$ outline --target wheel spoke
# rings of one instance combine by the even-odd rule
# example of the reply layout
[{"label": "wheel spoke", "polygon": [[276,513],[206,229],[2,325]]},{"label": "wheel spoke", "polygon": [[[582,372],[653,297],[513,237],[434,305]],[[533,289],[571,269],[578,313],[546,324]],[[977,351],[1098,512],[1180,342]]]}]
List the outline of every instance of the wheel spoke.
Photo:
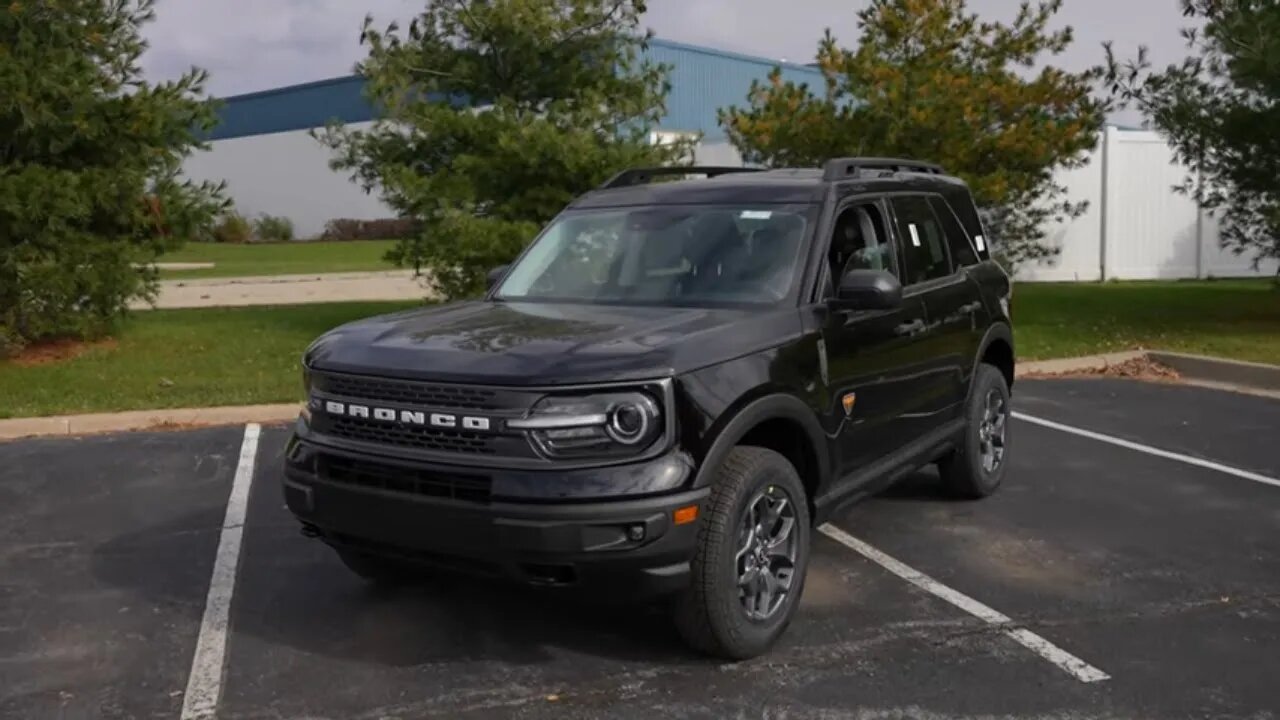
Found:
[{"label": "wheel spoke", "polygon": [[779,556],[790,557],[788,552],[783,547],[789,543],[795,524],[794,518],[787,517],[782,518],[777,531],[770,539],[767,546],[767,550],[770,555]]},{"label": "wheel spoke", "polygon": [[764,571],[760,576],[760,581],[758,591],[756,597],[756,612],[762,616],[767,616],[773,608],[771,607],[774,595],[774,578],[772,574]]},{"label": "wheel spoke", "polygon": [[788,503],[787,499],[783,498],[778,498],[771,501],[765,500],[768,504],[761,520],[764,530],[768,533],[772,531],[773,527],[778,521],[787,507]]}]

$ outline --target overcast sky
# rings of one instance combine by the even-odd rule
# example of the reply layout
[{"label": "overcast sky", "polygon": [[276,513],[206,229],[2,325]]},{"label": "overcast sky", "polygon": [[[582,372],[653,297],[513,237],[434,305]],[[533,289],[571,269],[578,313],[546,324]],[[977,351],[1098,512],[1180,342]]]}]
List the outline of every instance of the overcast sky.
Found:
[{"label": "overcast sky", "polygon": [[[212,72],[210,92],[224,96],[348,74],[362,53],[357,41],[363,16],[371,12],[379,22],[409,18],[424,5],[423,0],[159,0],[156,21],[146,30],[152,46],[143,62],[149,75],[156,79],[175,76],[194,64]],[[856,40],[855,12],[869,0],[650,0],[646,23],[659,37],[798,62],[811,62],[822,30],[829,26],[848,47]],[[1163,65],[1181,58],[1184,49],[1177,30],[1185,24],[1175,0],[1066,0],[1058,22],[1076,28],[1076,43],[1058,62],[1071,70],[1086,67],[1102,59],[1101,42],[1112,39],[1121,55],[1132,55],[1141,43],[1150,46],[1153,60]],[[1016,11],[1018,0],[969,0],[971,9],[988,18],[1010,20]]]}]

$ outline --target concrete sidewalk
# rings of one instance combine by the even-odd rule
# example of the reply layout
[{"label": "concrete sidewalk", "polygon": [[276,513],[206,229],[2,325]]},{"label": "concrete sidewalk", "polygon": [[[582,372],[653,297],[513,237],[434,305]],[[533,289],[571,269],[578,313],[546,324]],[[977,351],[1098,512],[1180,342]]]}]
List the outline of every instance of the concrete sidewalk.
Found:
[{"label": "concrete sidewalk", "polygon": [[[384,272],[361,272],[191,279],[161,281],[155,309],[299,304],[351,301],[381,301],[423,299],[432,294],[420,278],[415,278],[410,269]],[[152,309],[152,304],[134,301],[130,308],[138,310]]]}]

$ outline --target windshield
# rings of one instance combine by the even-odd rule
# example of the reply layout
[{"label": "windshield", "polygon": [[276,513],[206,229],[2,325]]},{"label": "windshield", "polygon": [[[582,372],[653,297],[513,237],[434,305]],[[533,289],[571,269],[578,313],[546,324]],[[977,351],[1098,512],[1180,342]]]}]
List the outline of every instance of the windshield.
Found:
[{"label": "windshield", "polygon": [[498,299],[667,305],[732,304],[776,304],[788,296],[797,280],[797,267],[811,218],[811,205],[701,206],[666,205],[569,212],[556,219],[507,274],[497,292]]}]

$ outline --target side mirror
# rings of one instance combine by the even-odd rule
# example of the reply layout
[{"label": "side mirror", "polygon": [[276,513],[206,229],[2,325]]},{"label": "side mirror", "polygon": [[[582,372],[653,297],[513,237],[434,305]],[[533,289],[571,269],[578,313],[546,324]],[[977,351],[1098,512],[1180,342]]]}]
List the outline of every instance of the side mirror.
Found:
[{"label": "side mirror", "polygon": [[837,310],[887,310],[899,307],[902,301],[902,287],[896,276],[882,270],[855,269],[849,271],[840,279],[835,298],[829,302],[829,306]]},{"label": "side mirror", "polygon": [[491,269],[487,274],[486,283],[486,290],[491,290],[505,275],[510,265],[502,265]]}]

